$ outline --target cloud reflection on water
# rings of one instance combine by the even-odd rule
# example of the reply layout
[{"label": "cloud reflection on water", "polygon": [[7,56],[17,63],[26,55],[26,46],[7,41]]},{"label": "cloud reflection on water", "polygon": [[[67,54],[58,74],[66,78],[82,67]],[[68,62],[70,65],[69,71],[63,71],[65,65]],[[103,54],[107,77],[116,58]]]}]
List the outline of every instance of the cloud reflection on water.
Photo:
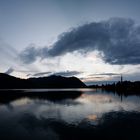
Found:
[{"label": "cloud reflection on water", "polygon": [[[86,132],[81,135],[87,133],[91,136],[96,135],[96,131],[102,131],[107,128],[103,127],[110,127],[114,128],[114,134],[116,128],[110,123],[116,124],[116,122],[120,123],[124,123],[124,129],[128,125],[127,123],[132,120],[134,122],[140,123],[140,120],[137,118],[140,114],[140,97],[133,95],[134,96],[123,97],[123,100],[120,99],[120,96],[112,93],[105,93],[93,91],[83,91],[82,95],[74,99],[64,99],[60,101],[56,101],[54,102],[46,99],[26,97],[14,100],[9,103],[0,105],[0,132],[1,130],[0,138],[6,132],[10,135],[14,135],[20,138],[20,136],[25,135],[24,139],[31,137],[34,139],[43,139],[47,138],[47,139],[51,138],[56,140],[71,133],[79,138],[82,130]],[[119,123],[116,127],[120,127]],[[134,127],[130,122],[131,125]]]}]

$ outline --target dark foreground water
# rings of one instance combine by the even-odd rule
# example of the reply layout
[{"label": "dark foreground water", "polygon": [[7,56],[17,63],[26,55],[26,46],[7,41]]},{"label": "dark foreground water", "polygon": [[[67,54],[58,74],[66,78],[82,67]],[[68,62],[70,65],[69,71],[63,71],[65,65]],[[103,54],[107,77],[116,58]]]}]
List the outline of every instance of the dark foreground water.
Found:
[{"label": "dark foreground water", "polygon": [[89,89],[69,90],[57,90],[57,89],[53,91],[51,90],[8,90],[0,91],[0,140],[8,139],[17,140],[27,139],[40,140],[57,140],[61,139],[68,140],[76,140],[101,139],[123,139],[140,140],[140,97],[136,95],[123,96],[123,95],[120,96],[116,94],[109,92],[109,93],[98,90],[99,91]]}]

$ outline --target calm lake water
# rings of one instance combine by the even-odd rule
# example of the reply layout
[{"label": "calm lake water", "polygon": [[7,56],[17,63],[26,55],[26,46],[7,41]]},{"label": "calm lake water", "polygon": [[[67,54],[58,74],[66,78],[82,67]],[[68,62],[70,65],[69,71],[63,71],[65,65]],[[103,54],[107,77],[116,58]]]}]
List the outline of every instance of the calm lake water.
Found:
[{"label": "calm lake water", "polygon": [[18,139],[51,140],[57,140],[62,139],[71,140],[92,139],[96,138],[97,139],[101,138],[114,139],[140,139],[140,97],[134,94],[127,96],[119,95],[111,92],[107,92],[99,90],[84,89],[54,90],[46,90],[44,89],[40,90],[33,89],[29,90],[18,90],[0,91],[0,140],[9,139]]}]

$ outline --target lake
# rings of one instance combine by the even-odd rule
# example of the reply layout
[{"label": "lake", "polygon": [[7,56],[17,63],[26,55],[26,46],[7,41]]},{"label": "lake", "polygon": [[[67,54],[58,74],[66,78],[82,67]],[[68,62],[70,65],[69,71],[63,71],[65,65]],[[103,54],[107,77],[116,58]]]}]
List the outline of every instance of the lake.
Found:
[{"label": "lake", "polygon": [[140,140],[140,96],[134,94],[127,96],[111,92],[103,91],[100,89],[97,90],[93,89],[54,89],[56,90],[48,89],[24,89],[20,90],[0,90],[0,140],[9,139],[17,139],[50,140],[70,140],[101,139],[129,139]]}]

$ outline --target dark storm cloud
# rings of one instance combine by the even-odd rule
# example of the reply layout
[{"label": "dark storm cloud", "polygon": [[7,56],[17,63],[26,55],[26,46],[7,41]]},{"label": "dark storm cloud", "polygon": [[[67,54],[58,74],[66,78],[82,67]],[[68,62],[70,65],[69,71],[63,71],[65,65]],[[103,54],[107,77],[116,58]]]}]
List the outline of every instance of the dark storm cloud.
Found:
[{"label": "dark storm cloud", "polygon": [[100,52],[102,58],[106,63],[123,65],[121,64],[140,64],[140,27],[135,24],[133,20],[129,19],[119,18],[112,18],[106,21],[88,23],[82,26],[75,28],[71,29],[71,30],[60,35],[57,40],[50,49],[46,47],[39,49],[40,48],[31,47],[27,48],[21,53],[20,58],[26,63],[31,63],[35,61],[37,57],[45,58],[50,57],[54,57],[63,55],[69,52],[80,51],[81,53],[85,53],[87,52],[96,50]]},{"label": "dark storm cloud", "polygon": [[38,50],[33,46],[29,46],[23,51],[22,52],[20,55],[20,58],[24,63],[29,64],[35,61],[36,61],[36,59],[39,54],[39,52],[38,54],[39,48]]}]

